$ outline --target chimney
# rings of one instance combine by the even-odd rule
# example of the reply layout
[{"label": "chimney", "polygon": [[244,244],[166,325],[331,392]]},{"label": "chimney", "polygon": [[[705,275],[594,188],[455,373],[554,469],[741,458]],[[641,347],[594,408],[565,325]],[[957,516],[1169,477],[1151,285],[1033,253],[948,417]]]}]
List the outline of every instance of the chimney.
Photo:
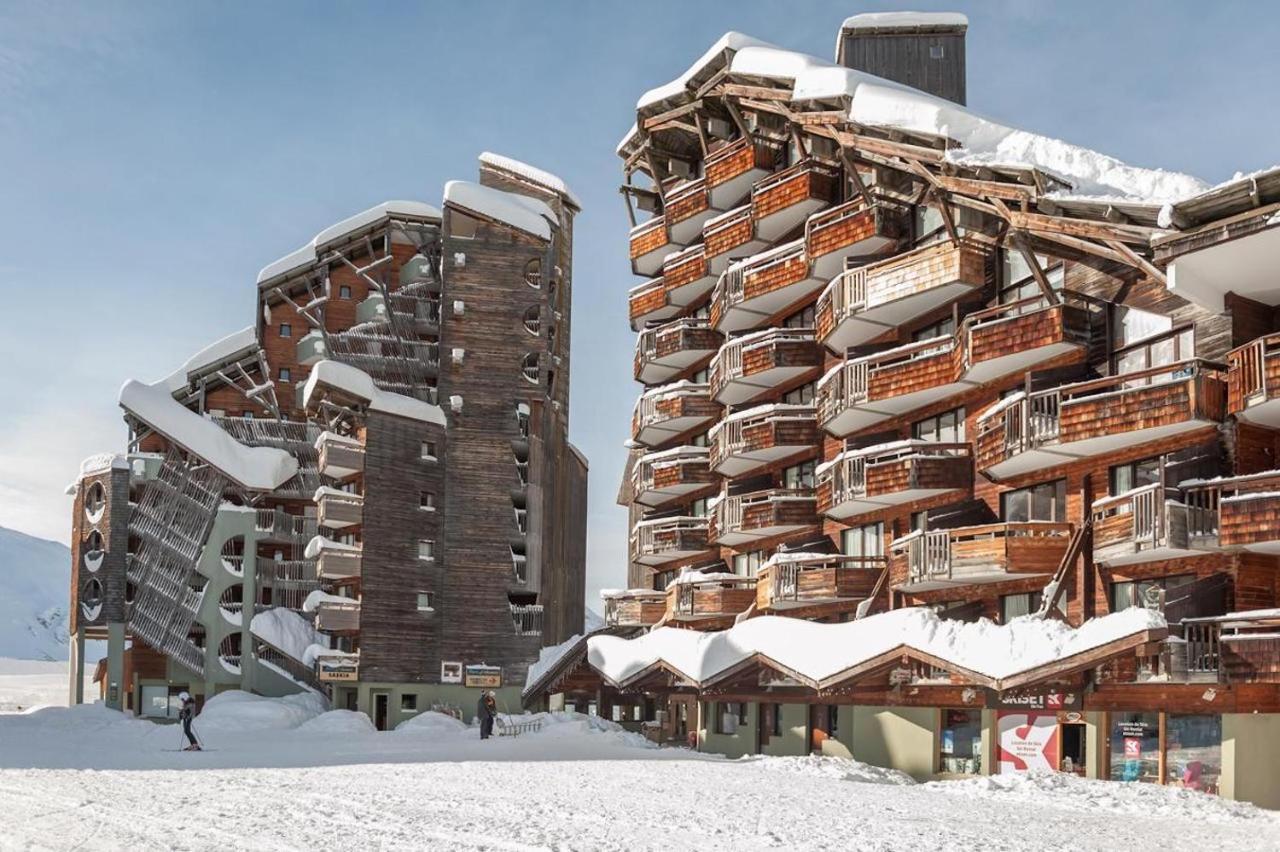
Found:
[{"label": "chimney", "polygon": [[966,16],[960,13],[934,12],[889,12],[860,14],[847,19],[841,28],[836,47],[836,62],[841,65],[901,83],[962,105],[966,104],[965,53],[965,35],[968,24]]}]

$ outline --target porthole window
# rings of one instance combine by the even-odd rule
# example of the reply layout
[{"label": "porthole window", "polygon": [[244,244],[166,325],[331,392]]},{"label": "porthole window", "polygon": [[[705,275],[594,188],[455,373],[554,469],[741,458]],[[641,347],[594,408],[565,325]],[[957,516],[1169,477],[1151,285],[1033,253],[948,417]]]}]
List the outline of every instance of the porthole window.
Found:
[{"label": "porthole window", "polygon": [[539,357],[538,353],[529,353],[524,356],[522,364],[522,374],[525,379],[533,384],[537,384],[539,380]]},{"label": "porthole window", "polygon": [[101,518],[104,511],[106,502],[105,491],[101,482],[94,481],[89,487],[85,495],[84,510],[89,523],[97,523]]},{"label": "porthole window", "polygon": [[98,619],[102,611],[104,599],[104,592],[102,583],[96,578],[91,578],[82,588],[80,598],[81,612],[85,620],[92,621]]},{"label": "porthole window", "polygon": [[536,305],[532,305],[525,311],[523,322],[524,326],[528,332],[536,336],[540,334],[540,308]]},{"label": "porthole window", "polygon": [[90,572],[96,572],[101,566],[104,556],[104,544],[103,539],[99,531],[93,530],[86,539],[82,551],[82,558],[86,569]]},{"label": "porthole window", "polygon": [[531,287],[537,289],[541,289],[542,280],[541,269],[542,263],[540,258],[533,258],[525,264],[524,277],[525,282]]}]

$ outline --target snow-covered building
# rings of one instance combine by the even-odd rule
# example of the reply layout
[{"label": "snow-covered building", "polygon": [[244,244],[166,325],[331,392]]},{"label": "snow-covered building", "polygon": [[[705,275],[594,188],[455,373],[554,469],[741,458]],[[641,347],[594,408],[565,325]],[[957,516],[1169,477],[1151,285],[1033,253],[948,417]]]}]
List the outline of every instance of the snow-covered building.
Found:
[{"label": "snow-covered building", "polygon": [[[841,26],[835,63],[728,32],[679,77],[640,96],[634,125],[621,142],[633,272],[644,279],[628,294],[636,379],[642,383],[620,500],[632,513],[627,589],[609,593],[605,613],[616,625],[650,629],[642,638],[591,637],[529,681],[528,702],[557,693],[643,719],[663,736],[730,753],[840,752],[927,776],[1050,766],[1090,775],[1188,786],[1280,805],[1275,785],[1262,785],[1280,735],[1280,462],[1279,283],[1276,277],[1280,169],[1212,187],[1189,175],[1129,165],[1105,154],[990,119],[965,108],[963,15],[892,13],[854,16]],[[1134,609],[1151,620],[1128,630]]]},{"label": "snow-covered building", "polygon": [[[272,696],[307,689],[325,692],[335,707],[362,710],[382,729],[434,705],[474,706],[477,688],[497,688],[512,704],[541,648],[583,631],[586,460],[568,441],[572,228],[580,203],[558,177],[504,156],[481,156],[478,183],[449,182],[441,206],[415,201],[388,201],[331,226],[258,273],[256,323],[201,349],[172,374],[155,382],[128,381],[118,395],[130,431],[127,452],[88,459],[70,492],[75,496],[72,598],[73,670],[82,668],[85,639],[108,640],[104,690],[109,704],[147,715],[169,715],[180,690],[203,696],[234,687]],[[84,699],[74,676],[73,702]]]}]

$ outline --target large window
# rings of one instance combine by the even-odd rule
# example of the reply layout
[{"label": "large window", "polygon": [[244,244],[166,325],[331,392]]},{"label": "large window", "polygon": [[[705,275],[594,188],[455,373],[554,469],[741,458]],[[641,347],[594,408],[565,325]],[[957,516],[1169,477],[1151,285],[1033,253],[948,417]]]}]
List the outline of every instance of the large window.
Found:
[{"label": "large window", "polygon": [[957,408],[916,422],[912,426],[912,438],[919,440],[925,440],[943,443],[958,443],[964,441],[964,430],[965,408]]},{"label": "large window", "polygon": [[793,389],[784,394],[783,402],[787,404],[799,405],[804,404],[811,404],[815,397],[816,383],[810,382]]},{"label": "large window", "polygon": [[1180,575],[1145,580],[1113,582],[1111,586],[1111,607],[1113,612],[1135,607],[1145,606],[1149,602],[1159,601],[1161,591],[1167,592],[1195,581],[1195,575]]},{"label": "large window", "polygon": [[883,524],[879,522],[850,528],[841,531],[841,541],[842,551],[845,555],[856,556],[882,556],[884,552],[884,545]]},{"label": "large window", "polygon": [[1051,482],[1009,491],[1001,495],[1001,507],[1002,519],[1008,523],[1016,523],[1036,521],[1062,522],[1066,520],[1066,479],[1059,479]]},{"label": "large window", "polygon": [[[1124,374],[1181,362],[1195,357],[1194,331],[1191,326],[1185,326],[1118,348],[1114,354],[1116,374]],[[1138,380],[1138,385],[1163,380],[1164,377],[1157,375]]]},{"label": "large window", "polygon": [[734,555],[732,563],[733,573],[746,577],[756,577],[764,560],[763,551],[756,551]]},{"label": "large window", "polygon": [[1221,717],[1217,715],[1169,715],[1166,719],[1166,784],[1217,794],[1221,772],[1221,748],[1222,740]]},{"label": "large window", "polygon": [[815,326],[815,306],[811,305],[789,316],[785,319],[783,324],[785,328],[800,329],[813,329]]},{"label": "large window", "polygon": [[955,324],[953,318],[948,317],[944,319],[918,329],[912,332],[912,341],[917,342],[953,334],[955,330]]},{"label": "large window", "polygon": [[[1004,252],[1004,263],[1002,283],[999,301],[1002,305],[1041,295],[1041,290],[1030,267],[1019,252],[1014,249]],[[1064,268],[1062,264],[1046,267],[1048,259],[1037,255],[1036,259],[1050,284],[1052,290],[1061,290],[1064,278]]]},{"label": "large window", "polygon": [[716,712],[715,725],[715,733],[720,734],[730,735],[736,734],[739,727],[748,725],[748,705],[743,702],[715,702],[714,707]]},{"label": "large window", "polygon": [[981,752],[982,714],[980,710],[953,709],[942,709],[938,765],[941,772],[955,774],[981,774]]},{"label": "large window", "polygon": [[1111,467],[1109,471],[1109,493],[1113,496],[1125,493],[1131,490],[1159,482],[1160,478],[1160,466],[1161,458],[1158,456]]},{"label": "large window", "polygon": [[789,490],[809,489],[814,488],[815,462],[810,461],[786,468],[783,472],[783,487]]},{"label": "large window", "polygon": [[1113,713],[1110,740],[1110,780],[1156,782],[1159,778],[1159,713]]}]

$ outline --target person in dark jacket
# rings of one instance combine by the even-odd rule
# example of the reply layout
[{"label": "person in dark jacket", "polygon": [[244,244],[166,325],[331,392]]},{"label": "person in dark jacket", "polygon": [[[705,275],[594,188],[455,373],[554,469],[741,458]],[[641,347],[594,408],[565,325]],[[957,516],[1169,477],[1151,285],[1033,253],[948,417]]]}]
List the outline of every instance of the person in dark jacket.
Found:
[{"label": "person in dark jacket", "polygon": [[492,736],[495,720],[497,715],[496,694],[492,691],[487,691],[481,697],[477,706],[477,717],[480,721],[480,736],[482,740],[487,739]]},{"label": "person in dark jacket", "polygon": [[195,713],[195,702],[191,695],[184,691],[179,694],[181,705],[179,716],[185,735],[189,743],[184,750],[201,750],[201,747],[193,733],[191,727]]}]

